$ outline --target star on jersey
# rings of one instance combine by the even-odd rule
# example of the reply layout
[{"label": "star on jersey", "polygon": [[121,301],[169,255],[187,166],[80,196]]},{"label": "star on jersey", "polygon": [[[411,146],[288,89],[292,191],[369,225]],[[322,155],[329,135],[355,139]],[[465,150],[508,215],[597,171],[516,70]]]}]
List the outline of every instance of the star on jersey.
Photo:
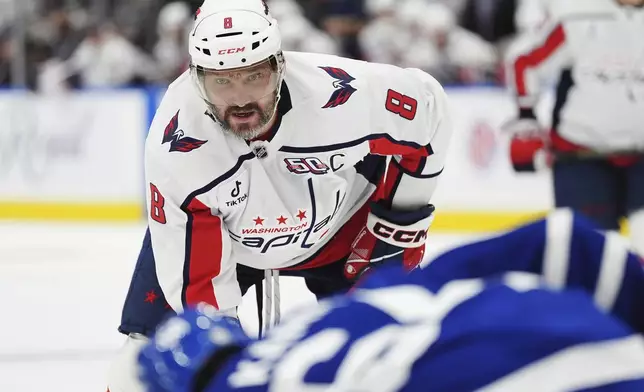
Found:
[{"label": "star on jersey", "polygon": [[327,103],[323,108],[333,108],[345,104],[349,99],[353,93],[358,90],[349,84],[356,79],[342,69],[333,67],[319,67],[328,73],[332,77],[336,80],[332,83],[336,89]]},{"label": "star on jersey", "polygon": [[306,211],[298,210],[298,214],[296,215],[299,219],[301,221],[305,219],[306,219]]},{"label": "star on jersey", "polygon": [[263,223],[265,219],[262,218],[258,216],[257,218],[253,219],[253,222],[254,220],[256,226],[261,225],[263,226]]},{"label": "star on jersey", "polygon": [[276,218],[278,222],[278,224],[283,224],[285,225],[287,221],[287,218],[282,215],[280,217]]},{"label": "star on jersey", "polygon": [[152,291],[146,292],[146,297],[144,301],[144,302],[153,304],[155,302],[158,297],[154,290],[150,290]]},{"label": "star on jersey", "polygon": [[184,136],[184,131],[179,128],[179,111],[176,112],[165,129],[163,137],[162,144],[170,143],[170,152],[176,151],[177,152],[189,152],[198,148],[207,142],[207,140],[204,141]]}]

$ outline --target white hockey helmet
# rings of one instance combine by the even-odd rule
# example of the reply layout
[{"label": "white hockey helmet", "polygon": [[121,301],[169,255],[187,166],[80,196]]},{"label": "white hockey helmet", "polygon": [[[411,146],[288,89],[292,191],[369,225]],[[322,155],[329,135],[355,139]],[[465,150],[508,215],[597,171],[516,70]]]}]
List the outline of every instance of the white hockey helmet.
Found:
[{"label": "white hockey helmet", "polygon": [[266,4],[263,0],[206,0],[200,8],[197,14],[194,26],[189,38],[189,51],[193,65],[212,70],[225,70],[243,67],[258,63],[278,54],[281,50],[281,39],[276,20],[272,17]]},{"label": "white hockey helmet", "polygon": [[[281,37],[276,20],[272,17],[264,0],[206,0],[197,13],[195,23],[189,38],[190,67],[203,99],[212,107],[229,105],[242,106],[247,103],[258,100],[271,94],[275,95],[277,102],[283,77],[284,63],[281,48]],[[239,78],[240,74],[249,69],[262,69],[261,74],[252,76],[253,80],[244,81],[246,90],[241,92],[232,90],[233,86],[217,75],[226,74]]]}]

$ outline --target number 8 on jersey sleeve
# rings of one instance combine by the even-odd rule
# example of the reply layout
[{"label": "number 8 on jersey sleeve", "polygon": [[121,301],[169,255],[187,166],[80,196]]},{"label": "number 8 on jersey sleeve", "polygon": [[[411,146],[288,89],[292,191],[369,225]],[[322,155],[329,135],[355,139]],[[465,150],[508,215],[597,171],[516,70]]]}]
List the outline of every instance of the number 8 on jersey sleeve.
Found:
[{"label": "number 8 on jersey sleeve", "polygon": [[417,109],[417,100],[411,97],[402,94],[389,88],[387,95],[386,105],[385,106],[387,110],[395,114],[397,114],[401,117],[411,121],[415,118]]}]

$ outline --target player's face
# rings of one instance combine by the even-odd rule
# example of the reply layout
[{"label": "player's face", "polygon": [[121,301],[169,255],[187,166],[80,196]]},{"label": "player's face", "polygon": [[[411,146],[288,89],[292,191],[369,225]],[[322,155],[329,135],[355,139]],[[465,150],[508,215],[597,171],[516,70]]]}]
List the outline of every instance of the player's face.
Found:
[{"label": "player's face", "polygon": [[204,75],[203,84],[207,97],[213,108],[214,114],[221,123],[226,131],[246,140],[254,138],[265,132],[273,117],[277,99],[277,84],[279,80],[279,74],[268,61],[257,65],[241,69],[226,71],[209,71]]}]

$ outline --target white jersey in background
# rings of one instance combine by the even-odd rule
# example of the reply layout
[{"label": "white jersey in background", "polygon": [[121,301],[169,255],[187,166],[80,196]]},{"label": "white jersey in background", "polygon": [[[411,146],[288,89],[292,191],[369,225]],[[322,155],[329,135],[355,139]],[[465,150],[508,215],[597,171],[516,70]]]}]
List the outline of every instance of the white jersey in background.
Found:
[{"label": "white jersey in background", "polygon": [[508,68],[510,84],[517,95],[521,108],[531,108],[535,105],[542,86],[543,76],[554,70],[561,73],[553,119],[553,128],[560,137],[577,145],[602,152],[644,150],[644,8],[621,6],[614,0],[558,0],[548,2],[549,23],[542,28],[542,34],[534,37],[525,48],[521,43],[522,50],[512,49]]},{"label": "white jersey in background", "polygon": [[[338,261],[349,253],[351,244],[367,220],[366,201],[381,196],[391,201],[392,208],[413,209],[427,205],[443,167],[445,150],[451,133],[444,90],[432,77],[418,70],[363,62],[327,55],[285,52],[286,71],[278,107],[278,128],[268,139],[248,142],[225,133],[207,112],[207,107],[187,72],[170,86],[153,121],[146,145],[146,179],[148,184],[149,222],[158,278],[169,305],[178,312],[184,305],[205,301],[224,311],[240,305],[241,296],[236,274],[236,263],[259,269],[310,268]],[[394,156],[384,181],[385,156]]]}]

